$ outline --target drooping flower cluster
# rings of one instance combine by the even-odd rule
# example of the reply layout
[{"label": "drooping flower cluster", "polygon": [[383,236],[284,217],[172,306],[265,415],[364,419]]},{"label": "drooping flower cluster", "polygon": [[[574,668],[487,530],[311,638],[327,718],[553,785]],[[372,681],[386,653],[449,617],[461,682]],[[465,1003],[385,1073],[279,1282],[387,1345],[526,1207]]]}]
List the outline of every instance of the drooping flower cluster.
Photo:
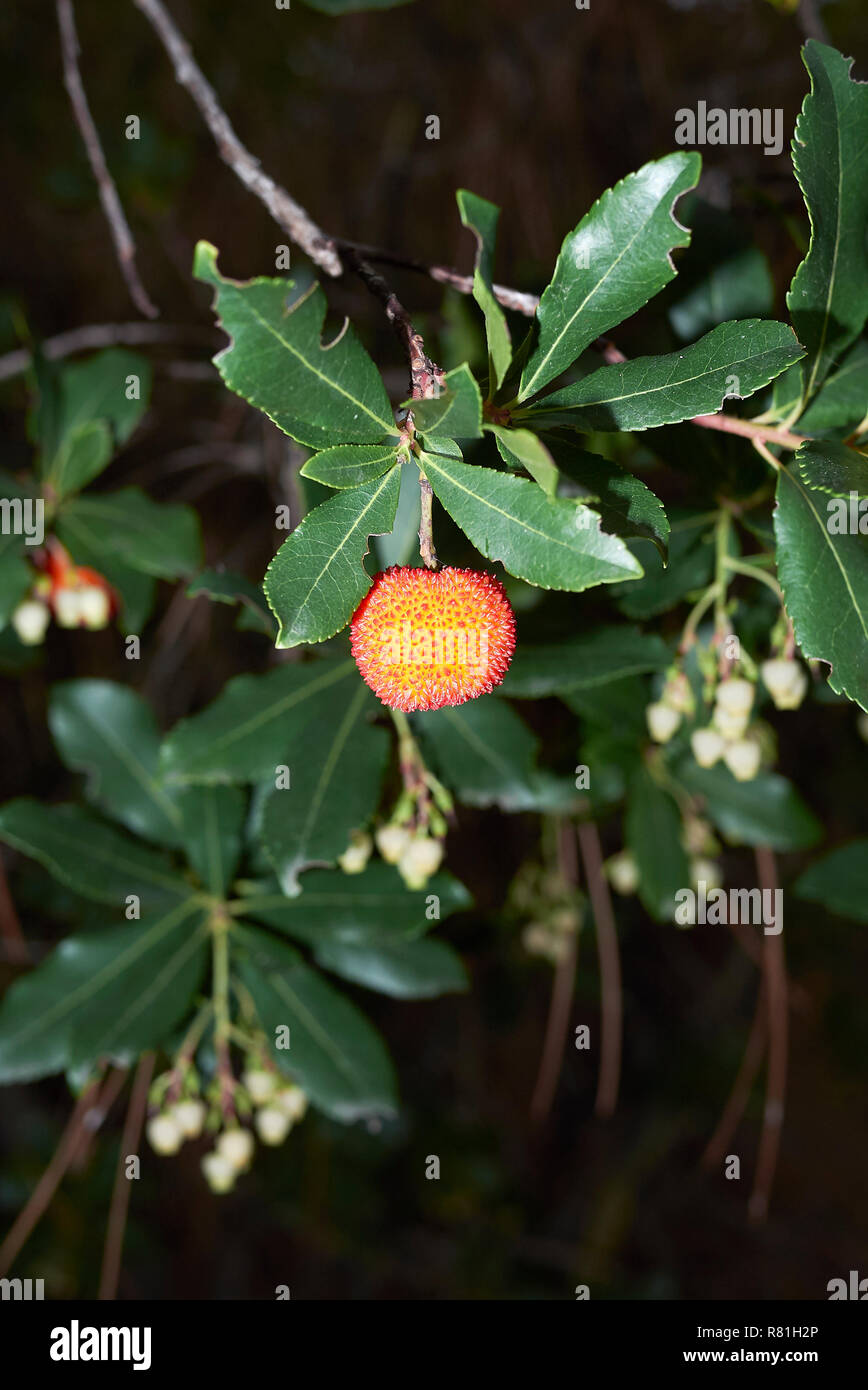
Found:
[{"label": "drooping flower cluster", "polygon": [[76,565],[67,551],[53,536],[34,559],[36,574],[30,592],[12,613],[12,625],[21,642],[30,646],[41,645],[52,618],[61,628],[86,628],[94,631],[106,627],[118,605],[113,589],[102,575],[90,567]]},{"label": "drooping flower cluster", "polygon": [[153,1081],[149,1097],[151,1113],[146,1128],[149,1145],[160,1155],[175,1155],[186,1141],[197,1139],[205,1132],[215,1137],[214,1145],[201,1159],[201,1169],[210,1188],[217,1194],[231,1191],[239,1175],[250,1168],[255,1150],[254,1132],[240,1122],[242,1117],[251,1118],[261,1144],[274,1147],[283,1144],[294,1124],[305,1116],[309,1100],[300,1086],[286,1081],[264,1055],[246,1068],[239,1083],[230,1077],[231,1113],[227,1113],[226,1078],[215,1078],[201,1095],[201,1078],[189,1058]]}]

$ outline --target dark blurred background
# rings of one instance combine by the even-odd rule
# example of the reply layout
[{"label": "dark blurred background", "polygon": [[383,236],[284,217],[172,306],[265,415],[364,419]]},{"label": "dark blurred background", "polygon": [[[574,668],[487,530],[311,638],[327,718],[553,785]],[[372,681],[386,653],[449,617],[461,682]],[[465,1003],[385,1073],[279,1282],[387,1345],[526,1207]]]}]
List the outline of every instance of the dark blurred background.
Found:
[{"label": "dark blurred background", "polygon": [[[518,921],[501,911],[515,866],[537,854],[538,822],[462,810],[449,864],[473,889],[478,907],[444,927],[469,964],[474,990],[465,998],[404,1005],[357,993],[396,1056],[404,1107],[399,1121],[376,1132],[342,1128],[312,1116],[225,1199],[207,1194],[192,1145],[177,1159],[149,1163],[133,1194],[120,1296],[150,1298],[270,1298],[280,1283],[302,1298],[571,1298],[576,1283],[590,1283],[593,1296],[630,1299],[823,1298],[828,1279],[868,1268],[868,1200],[865,1193],[868,945],[862,929],[788,899],[786,943],[795,990],[787,1117],[769,1221],[749,1226],[747,1201],[763,1103],[757,1088],[738,1136],[742,1181],[703,1174],[698,1163],[738,1067],[759,984],[755,966],[724,936],[684,937],[650,923],[635,905],[619,906],[626,1018],[623,1090],[614,1120],[594,1120],[595,1060],[568,1047],[550,1120],[536,1129],[527,1116],[548,1013],[552,971],[520,949]],[[819,23],[867,78],[865,0],[801,7],[761,0],[593,0],[587,12],[567,0],[421,0],[396,9],[332,20],[297,3],[281,12],[269,1],[171,0],[171,9],[245,143],[329,232],[469,270],[473,243],[458,220],[453,191],[466,186],[503,207],[496,278],[526,290],[544,286],[563,237],[606,186],[674,147],[675,111],[695,104],[784,108],[785,151],[772,159],[756,147],[705,148],[704,196],[732,213],[770,257],[779,314],[807,225],[789,161],[789,136],[808,84],[798,48]],[[132,481],[201,510],[209,558],[259,579],[274,547],[270,516],[287,488],[287,443],[222,387],[206,363],[214,334],[206,290],[190,278],[194,242],[203,237],[219,245],[224,275],[271,274],[282,234],[225,167],[149,25],[127,0],[77,0],[82,72],[96,123],[137,241],[142,279],[178,340],[148,350],[157,372],[147,420],[108,474],[109,485]],[[42,0],[0,14],[5,71],[0,86],[6,188],[0,238],[0,353],[19,345],[23,324],[37,340],[87,324],[135,321],[62,83],[54,6]],[[144,642],[141,683],[165,725],[207,702],[230,675],[266,666],[268,644],[234,629],[232,613],[164,588]],[[2,679],[1,794],[70,795],[44,725],[46,691],[52,680],[75,675],[129,678],[115,635],[52,632],[42,664]],[[94,1296],[123,1110],[118,1101],[88,1162],[68,1178],[14,1271],[44,1278],[53,1296]],[[780,768],[797,782],[837,843],[864,830],[864,757],[852,708],[807,706],[789,719]],[[65,1085],[57,1081],[2,1092],[0,1226],[8,1226],[48,1160],[71,1105]],[[336,315],[350,314],[400,399],[405,369],[377,306],[350,282],[326,285]],[[424,278],[396,271],[398,291],[447,356],[457,328],[444,316],[442,291]],[[12,882],[32,934],[48,941],[61,930],[44,877],[20,864]],[[26,467],[25,381],[0,386],[5,468]],[[598,1020],[596,954],[589,930],[581,938],[575,1022]],[[650,310],[618,334],[625,351],[648,350],[664,329]],[[728,857],[742,884],[754,881],[750,855]],[[427,1154],[440,1155],[441,1181],[424,1180]],[[127,115],[141,117],[141,140],[123,138]],[[603,827],[607,852],[619,848],[617,821]],[[424,138],[428,115],[440,117],[440,141]],[[577,625],[593,609],[575,602]],[[805,861],[789,857],[786,879]]]}]

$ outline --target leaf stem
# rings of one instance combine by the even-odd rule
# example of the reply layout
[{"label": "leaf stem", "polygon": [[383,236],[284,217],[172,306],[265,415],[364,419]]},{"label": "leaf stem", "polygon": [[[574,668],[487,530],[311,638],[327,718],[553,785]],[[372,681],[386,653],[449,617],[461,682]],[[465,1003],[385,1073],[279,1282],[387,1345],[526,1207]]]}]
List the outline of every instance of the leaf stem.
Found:
[{"label": "leaf stem", "polygon": [[212,919],[213,1001],[215,1024],[215,1045],[220,1091],[221,1108],[226,1119],[231,1120],[235,1114],[233,1101],[234,1079],[232,1075],[229,1041],[231,1033],[230,1009],[229,956],[229,931],[228,920],[221,914],[215,913]]},{"label": "leaf stem", "polygon": [[732,557],[727,556],[724,563],[727,570],[753,579],[763,583],[770,588],[781,603],[783,602],[783,594],[779,584],[773,576],[766,573],[756,565],[751,563],[737,560]]}]

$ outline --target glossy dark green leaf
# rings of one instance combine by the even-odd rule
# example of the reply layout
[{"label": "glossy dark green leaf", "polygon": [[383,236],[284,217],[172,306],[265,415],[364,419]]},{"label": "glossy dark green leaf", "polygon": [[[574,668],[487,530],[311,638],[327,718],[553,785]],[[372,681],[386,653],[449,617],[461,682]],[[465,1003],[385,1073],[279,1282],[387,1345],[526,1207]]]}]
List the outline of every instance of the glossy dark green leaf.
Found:
[{"label": "glossy dark green leaf", "polygon": [[[646,546],[648,570],[640,580],[621,585],[615,592],[619,600],[619,609],[630,619],[643,621],[677,607],[684,599],[705,587],[710,580],[714,559],[711,520],[677,514],[677,520],[670,517],[671,525],[668,552],[668,566],[664,568],[660,557]],[[637,550],[644,543],[636,541]]]},{"label": "glossy dark green leaf", "polygon": [[0,807],[0,838],[20,852],[38,861],[60,882],[86,898],[123,908],[127,895],[139,896],[143,913],[168,899],[189,896],[190,885],[174,870],[166,857],[121,833],[85,809],[71,804],[47,805],[30,798],[19,798]]},{"label": "glossy dark green leaf", "polygon": [[336,441],[374,443],[397,433],[389,400],[377,369],[347,322],[328,344],[321,340],[327,305],[322,291],[316,284],[293,298],[294,281],[261,277],[244,283],[222,278],[217,268],[217,249],[205,241],[197,243],[193,275],[216,288],[215,308],[222,326],[233,341],[214,360],[226,385],[264,412],[286,433],[312,448],[323,448]]},{"label": "glossy dark green leaf", "polygon": [[401,941],[375,945],[330,941],[316,947],[315,958],[319,965],[346,980],[385,995],[402,999],[434,998],[447,993],[465,992],[469,987],[469,979],[461,959],[449,945],[435,939]]},{"label": "glossy dark green leaf", "polygon": [[416,429],[423,434],[435,434],[449,437],[453,439],[480,438],[482,431],[482,403],[479,388],[468,365],[463,364],[444,375],[445,387],[438,396],[427,399],[405,401],[404,405],[412,411]]},{"label": "glossy dark green leaf", "polygon": [[177,798],[183,821],[182,833],[184,850],[205,889],[219,898],[225,894],[235,875],[241,855],[244,823],[247,807],[247,798],[240,788],[224,785],[187,787]]},{"label": "glossy dark green leaf", "polygon": [[[286,945],[251,927],[238,937],[241,949],[238,970],[252,997],[263,1028],[271,1044],[274,1061],[303,1087],[313,1105],[344,1124],[371,1116],[393,1114],[398,1106],[393,1068],[382,1039],[364,1015],[308,965],[290,960],[284,964]],[[289,1048],[274,1046],[288,1028]]]},{"label": "glossy dark green leaf", "polygon": [[73,555],[80,539],[93,551],[113,557],[122,563],[154,577],[170,579],[189,574],[202,565],[202,544],[198,517],[193,509],[182,504],[156,503],[138,488],[126,488],[116,492],[75,498],[61,508],[62,533],[69,538]]},{"label": "glossy dark green leaf", "polygon": [[506,702],[489,695],[452,707],[417,715],[414,721],[426,748],[430,749],[442,778],[459,800],[470,805],[486,806],[495,804],[504,809],[516,811],[533,807],[537,801],[534,781],[537,741],[522,720]]},{"label": "glossy dark green leaf", "polygon": [[100,474],[110,461],[113,453],[113,441],[108,423],[104,420],[93,420],[81,425],[63,439],[47,480],[58,498],[63,498],[84,488]]},{"label": "glossy dark green leaf", "polygon": [[858,513],[858,499],[838,499],[805,484],[797,473],[801,451],[791,469],[779,469],[774,519],[778,576],[799,647],[806,658],[822,660],[830,665],[829,684],[836,693],[845,695],[868,710],[868,546],[865,534],[849,529],[842,535],[828,529],[837,526],[841,509],[845,511],[844,525],[859,527],[868,513]]},{"label": "glossy dark green leaf", "polygon": [[803,56],[812,84],[797,121],[793,141],[793,161],[811,221],[811,239],[807,254],[797,271],[786,299],[796,332],[808,352],[803,378],[805,400],[810,400],[844,350],[857,338],[868,316],[868,253],[865,246],[868,223],[868,84],[851,80],[852,59],[811,38],[804,47]]},{"label": "glossy dark green leaf", "polygon": [[675,276],[671,250],[689,244],[689,234],[672,213],[678,197],[697,182],[702,161],[697,153],[678,152],[646,165],[605,192],[564,241],[551,282],[543,294],[538,311],[539,334],[522,376],[518,399],[525,400],[564,372],[596,338],[634,313]]},{"label": "glossy dark green leaf", "polygon": [[168,784],[189,782],[210,784],[259,781],[274,774],[275,766],[286,761],[288,750],[297,742],[307,724],[315,717],[323,699],[337,684],[355,685],[359,678],[354,661],[331,657],[309,662],[287,662],[263,675],[234,677],[204,711],[178,723],[164,741],[160,757],[161,774]]},{"label": "glossy dark green leaf", "polygon": [[536,646],[519,643],[511,666],[498,692],[518,698],[539,698],[607,685],[629,676],[665,669],[671,663],[671,652],[659,636],[626,627],[606,627],[593,630],[562,642]]},{"label": "glossy dark green leaf", "polygon": [[746,399],[805,355],[790,327],[784,324],[756,319],[721,324],[695,343],[676,352],[655,356],[639,357],[623,363],[601,367],[583,379],[541,398],[527,411],[516,416],[536,424],[570,425],[582,431],[638,431],[676,423],[698,415],[717,413],[727,398]]},{"label": "glossy dark green leaf", "polygon": [[797,896],[820,905],[833,912],[860,922],[868,922],[868,839],[861,839],[836,849],[813,864],[800,876],[793,888]]},{"label": "glossy dark green leaf", "polygon": [[530,429],[516,429],[493,425],[487,427],[494,436],[498,451],[505,462],[513,468],[527,471],[548,498],[553,498],[557,492],[559,477],[558,468],[547,446],[539,436]]},{"label": "glossy dark green leaf", "polygon": [[682,830],[681,817],[675,800],[651,775],[644,765],[634,774],[628,789],[628,804],[625,819],[626,845],[633,855],[639,874],[639,895],[646,909],[658,920],[670,921],[674,918],[676,893],[690,884],[687,857],[682,845]]},{"label": "glossy dark green leaf", "polygon": [[733,843],[768,847],[779,852],[809,848],[822,837],[822,827],[795,788],[787,779],[773,772],[763,772],[751,781],[738,782],[722,763],[704,770],[691,757],[678,766],[678,778],[690,792],[703,798],[705,813],[715,826]]},{"label": "glossy dark green leaf", "polygon": [[67,938],[39,967],[14,984],[0,1006],[0,1083],[28,1081],[109,1056],[126,1060],[165,1041],[184,1016],[201,981],[207,960],[207,931],[204,919],[189,901],[174,908],[156,921],[122,927],[108,927]]},{"label": "glossy dark green leaf", "polygon": [[439,501],[480,552],[490,560],[501,560],[508,572],[542,588],[562,589],[578,592],[601,583],[612,582],[642,573],[640,563],[633,557],[622,540],[601,531],[598,514],[580,504],[560,498],[548,499],[536,484],[523,479],[440,456],[423,454],[420,461]]},{"label": "glossy dark green leaf", "polygon": [[91,482],[110,460],[114,444],[123,444],[131,436],[148,406],[153,371],[147,358],[119,346],[98,352],[83,362],[47,364],[40,375],[40,401],[35,415],[41,474],[59,494],[66,495]]},{"label": "glossy dark green leaf", "polygon": [[49,725],[60,755],[69,768],[87,775],[86,794],[99,807],[139,835],[173,847],[181,842],[182,818],[172,792],[166,788],[158,771],[160,737],[152,710],[138,694],[123,685],[101,680],[71,680],[53,687],[48,712]]},{"label": "glossy dark green leaf", "polygon": [[302,895],[290,898],[283,895],[277,883],[253,886],[244,899],[244,915],[274,927],[296,939],[314,945],[324,940],[376,944],[423,935],[434,923],[470,905],[470,897],[463,885],[445,871],[432,876],[423,892],[408,889],[393,867],[374,857],[361,875],[348,875],[332,870],[312,870],[304,875]]},{"label": "glossy dark green leaf", "polygon": [[378,702],[360,679],[347,700],[342,689],[322,702],[317,714],[288,755],[289,786],[273,788],[263,807],[260,828],[262,841],[287,895],[299,891],[298,874],[309,865],[333,864],[349,845],[352,830],[364,828],[376,808],[390,747],[389,733],[370,724],[370,716],[378,710]]},{"label": "glossy dark green leaf", "polygon": [[606,532],[628,539],[643,538],[651,541],[662,557],[666,558],[670,527],[663,504],[644,482],[615,463],[579,448],[575,444],[560,437],[546,436],[551,454],[562,476],[560,490],[561,495],[575,497],[591,506],[601,519],[601,528]]},{"label": "glossy dark green leaf", "polygon": [[494,295],[492,285],[494,249],[499,210],[494,204],[462,188],[456,194],[462,224],[473,232],[477,242],[473,284],[473,295],[484,315],[489,356],[492,367],[495,387],[499,387],[510,364],[512,353],[510,334],[504,313]]},{"label": "glossy dark green leaf", "polygon": [[396,445],[351,445],[347,444],[320,451],[307,460],[301,470],[301,475],[329,487],[339,489],[352,488],[380,477],[397,463]]},{"label": "glossy dark green leaf", "polygon": [[280,625],[277,646],[281,648],[324,641],[345,627],[372,583],[363,563],[369,548],[369,537],[390,532],[394,524],[400,487],[400,470],[396,468],[370,482],[338,493],[306,515],[270,562],[263,586],[268,602]]},{"label": "glossy dark green leaf", "polygon": [[[822,442],[813,442],[803,445],[798,452],[795,465],[803,482],[816,492],[827,493],[840,498],[849,498],[852,492],[860,498],[868,498],[868,457],[838,442],[830,440]],[[866,534],[868,534],[868,522],[866,522]]]},{"label": "glossy dark green leaf", "polygon": [[[859,341],[844,355],[839,364],[831,370],[806,410],[799,416],[798,429],[800,433],[821,434],[829,431],[848,432],[862,425],[868,415],[868,342]],[[795,395],[795,400],[789,399],[784,414],[788,414],[798,402],[801,390],[800,376],[789,396]]]}]

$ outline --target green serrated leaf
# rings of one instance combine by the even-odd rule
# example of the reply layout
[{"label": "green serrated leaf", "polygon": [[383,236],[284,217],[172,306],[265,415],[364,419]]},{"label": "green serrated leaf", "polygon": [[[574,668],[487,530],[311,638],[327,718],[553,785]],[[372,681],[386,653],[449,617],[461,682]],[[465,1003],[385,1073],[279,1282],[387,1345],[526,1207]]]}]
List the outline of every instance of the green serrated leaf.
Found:
[{"label": "green serrated leaf", "polygon": [[170,847],[179,845],[182,837],[182,817],[173,793],[165,787],[158,772],[160,737],[152,710],[138,694],[124,686],[108,681],[83,679],[67,681],[53,687],[49,704],[48,723],[63,761],[70,769],[87,774],[87,795],[100,808],[138,834]]},{"label": "green serrated leaf", "polygon": [[379,706],[367,687],[360,682],[347,701],[343,690],[336,691],[305,730],[304,739],[289,753],[290,786],[274,788],[263,806],[260,834],[267,853],[276,870],[284,892],[290,895],[299,892],[298,874],[312,864],[331,864],[349,846],[351,831],[364,827],[376,808],[390,746],[388,732],[369,723],[369,717]]},{"label": "green serrated leaf", "polygon": [[796,272],[786,299],[798,337],[808,351],[803,378],[803,399],[809,402],[844,350],[859,336],[868,315],[868,254],[865,247],[868,224],[868,85],[850,79],[853,62],[832,48],[809,39],[802,52],[811,81],[811,88],[797,120],[793,140],[793,163],[811,220],[811,238],[807,254]]},{"label": "green serrated leaf", "polygon": [[845,695],[868,710],[868,548],[863,534],[849,530],[844,534],[830,533],[830,525],[852,526],[851,503],[812,488],[797,475],[803,450],[814,446],[802,446],[791,469],[779,468],[774,517],[778,576],[798,644],[805,658],[823,660],[830,666],[829,684],[836,693]]},{"label": "green serrated leaf", "polygon": [[500,386],[512,359],[511,339],[505,316],[493,293],[492,282],[493,257],[499,210],[494,204],[466,190],[458,190],[456,196],[462,223],[474,233],[477,243],[473,285],[473,296],[484,315],[489,356],[495,388]]},{"label": "green serrated leaf", "polygon": [[108,1057],[129,1060],[144,1050],[159,1046],[183,1018],[200,983],[207,959],[207,930],[203,916],[194,928],[190,921],[197,908],[189,900],[177,906],[155,922],[126,927],[110,927],[66,938],[45,962],[10,988],[0,1007],[0,1084],[28,1081]]},{"label": "green serrated leaf", "polygon": [[372,481],[390,470],[397,462],[396,446],[392,445],[340,445],[327,450],[323,450],[309,458],[301,469],[301,475],[329,487],[340,489],[351,488]]},{"label": "green serrated leaf", "polygon": [[420,462],[439,501],[480,552],[490,560],[501,560],[508,572],[540,587],[578,592],[601,583],[607,583],[642,574],[642,567],[619,538],[602,533],[597,514],[580,504],[559,498],[547,499],[535,483],[440,456],[422,454]]},{"label": "green serrated leaf", "polygon": [[179,722],[165,739],[160,754],[160,775],[168,785],[188,782],[209,784],[258,781],[274,774],[275,766],[286,761],[287,752],[316,714],[323,698],[339,683],[358,680],[358,672],[353,660],[323,658],[303,664],[286,663],[263,675],[232,678],[213,702],[202,712]]},{"label": "green serrated leaf", "polygon": [[538,698],[606,686],[630,676],[664,669],[671,663],[671,653],[663,640],[656,635],[625,627],[601,628],[560,643],[536,646],[519,644],[511,666],[498,692],[518,698]]},{"label": "green serrated leaf", "polygon": [[547,437],[552,456],[563,477],[560,490],[562,495],[578,497],[580,501],[589,503],[600,516],[602,530],[627,538],[642,538],[651,540],[665,562],[670,529],[663,503],[639,478],[606,459],[578,448],[572,442],[553,437]]},{"label": "green serrated leaf", "polygon": [[342,491],[307,514],[270,562],[263,585],[267,600],[279,623],[278,648],[321,642],[345,627],[372,583],[363,565],[370,536],[388,534],[394,526],[400,486],[400,470],[396,468],[362,486]]},{"label": "green serrated leaf", "polygon": [[[849,497],[852,492],[859,498],[868,497],[868,457],[840,443],[829,441],[804,444],[798,452],[795,464],[803,481],[813,489],[839,497]],[[866,534],[868,534],[868,522],[866,522]]]},{"label": "green serrated leaf", "polygon": [[771,321],[750,320],[724,323],[693,344],[677,352],[640,358],[600,368],[576,383],[543,397],[530,408],[515,417],[539,424],[569,425],[584,431],[638,431],[676,423],[699,415],[719,412],[726,399],[744,399],[768,383],[805,354],[789,326]]},{"label": "green serrated leaf", "polygon": [[215,309],[232,342],[213,359],[227,385],[269,416],[283,431],[307,446],[322,449],[336,440],[373,444],[397,433],[390,405],[379,373],[348,322],[329,344],[322,343],[322,332],[327,306],[322,290],[315,284],[292,300],[293,281],[261,278],[242,283],[222,277],[217,268],[217,249],[200,240],[195,252],[194,277],[216,287]]},{"label": "green serrated leaf", "polygon": [[482,433],[482,401],[479,388],[469,367],[466,363],[444,374],[444,389],[436,396],[420,400],[408,400],[403,403],[406,408],[411,410],[417,431],[423,434],[445,435],[452,439],[479,438]]},{"label": "green serrated leaf", "polygon": [[142,910],[146,912],[155,905],[190,894],[190,886],[173,869],[167,858],[147,846],[132,840],[85,809],[72,804],[46,805],[30,798],[19,798],[0,807],[0,839],[44,866],[55,879],[85,898],[123,908],[127,895],[134,894],[139,897]]},{"label": "green serrated leaf", "polygon": [[551,283],[544,292],[538,310],[539,336],[523,372],[518,398],[522,401],[540,390],[573,363],[594,340],[637,310],[675,276],[670,252],[689,243],[689,233],[672,215],[676,199],[697,182],[702,161],[697,153],[676,152],[646,165],[605,192],[563,243]]},{"label": "green serrated leaf", "polygon": [[[397,1100],[393,1067],[381,1038],[363,1014],[308,965],[284,961],[285,944],[249,927],[240,936],[239,972],[252,997],[277,1065],[296,1079],[316,1107],[344,1124],[373,1115],[388,1115],[396,1112]],[[289,1048],[275,1046],[276,1040],[288,1028]]]},{"label": "green serrated leaf", "polygon": [[[838,367],[831,371],[807,408],[799,418],[799,430],[804,433],[819,434],[831,430],[837,432],[848,431],[862,425],[868,415],[868,343],[859,340],[846,354]],[[797,385],[796,404],[800,388],[800,381]]]}]

